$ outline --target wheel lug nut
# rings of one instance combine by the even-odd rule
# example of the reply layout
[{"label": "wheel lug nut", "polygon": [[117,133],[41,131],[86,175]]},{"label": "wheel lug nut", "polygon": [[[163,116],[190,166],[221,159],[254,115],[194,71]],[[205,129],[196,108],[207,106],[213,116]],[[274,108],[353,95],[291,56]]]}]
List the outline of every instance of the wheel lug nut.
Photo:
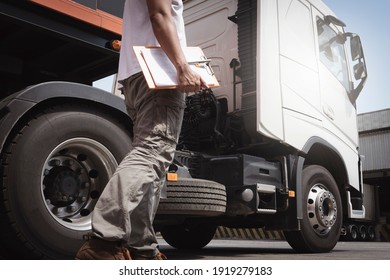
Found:
[{"label": "wheel lug nut", "polygon": [[53,166],[59,166],[61,163],[59,159],[53,159],[49,161],[49,166],[55,167]]}]

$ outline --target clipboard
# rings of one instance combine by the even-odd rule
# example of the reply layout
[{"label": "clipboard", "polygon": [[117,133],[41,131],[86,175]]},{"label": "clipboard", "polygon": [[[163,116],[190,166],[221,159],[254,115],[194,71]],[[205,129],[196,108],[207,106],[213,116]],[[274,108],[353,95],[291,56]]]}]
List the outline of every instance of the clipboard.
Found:
[{"label": "clipboard", "polygon": [[[133,48],[145,78],[150,89],[171,89],[176,88],[178,84],[177,79],[177,71],[161,47],[135,46]],[[185,47],[183,50],[185,56],[192,70],[200,75],[209,87],[212,88],[219,87],[219,84],[210,64],[210,60],[207,59],[200,47]]]}]

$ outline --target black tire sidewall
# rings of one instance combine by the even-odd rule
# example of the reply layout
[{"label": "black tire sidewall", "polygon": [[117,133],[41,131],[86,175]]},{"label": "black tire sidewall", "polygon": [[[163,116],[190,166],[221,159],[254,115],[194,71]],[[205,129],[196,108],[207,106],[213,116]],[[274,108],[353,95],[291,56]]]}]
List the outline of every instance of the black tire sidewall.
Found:
[{"label": "black tire sidewall", "polygon": [[49,212],[43,199],[41,184],[43,166],[50,153],[61,143],[72,138],[83,137],[90,138],[104,145],[114,156],[119,163],[129,150],[131,144],[129,134],[112,119],[108,115],[98,114],[89,108],[66,107],[58,108],[39,116],[30,122],[22,131],[22,136],[17,138],[17,142],[12,149],[12,155],[10,159],[7,177],[8,193],[10,214],[21,237],[20,239],[25,240],[33,249],[45,258],[65,258],[72,257],[82,242],[82,236],[87,232],[74,230],[59,224]]}]

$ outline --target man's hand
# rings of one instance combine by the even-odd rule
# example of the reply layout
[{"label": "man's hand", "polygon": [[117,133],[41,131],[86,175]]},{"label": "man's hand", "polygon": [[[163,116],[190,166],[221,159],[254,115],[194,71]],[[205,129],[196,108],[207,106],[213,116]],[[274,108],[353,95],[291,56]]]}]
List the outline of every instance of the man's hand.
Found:
[{"label": "man's hand", "polygon": [[204,81],[199,74],[198,74],[191,69],[188,64],[184,64],[184,65],[177,67],[178,81],[178,89],[183,92],[187,93],[192,92],[196,92],[202,89],[203,88],[208,88],[207,84]]}]

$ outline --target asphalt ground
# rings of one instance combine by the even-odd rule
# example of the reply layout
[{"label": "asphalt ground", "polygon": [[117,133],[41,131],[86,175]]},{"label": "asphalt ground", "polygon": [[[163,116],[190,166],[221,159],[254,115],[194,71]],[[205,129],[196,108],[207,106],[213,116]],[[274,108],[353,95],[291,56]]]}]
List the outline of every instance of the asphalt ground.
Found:
[{"label": "asphalt ground", "polygon": [[[280,240],[257,240],[213,239],[205,248],[198,250],[177,250],[166,243],[164,239],[159,238],[160,250],[167,255],[169,260],[390,260],[390,242],[339,242],[331,252],[319,254],[300,254],[295,252],[286,241]],[[7,260],[6,256],[0,254],[0,260]]]},{"label": "asphalt ground", "polygon": [[160,246],[160,250],[166,254],[169,259],[186,260],[246,260],[244,259],[253,260],[390,260],[390,242],[339,242],[331,252],[319,254],[299,254],[292,250],[292,249],[286,241],[272,240],[273,241],[253,240],[247,240],[215,239],[210,242],[207,246],[200,250],[188,251],[177,250],[166,243],[163,239],[159,239]]}]

